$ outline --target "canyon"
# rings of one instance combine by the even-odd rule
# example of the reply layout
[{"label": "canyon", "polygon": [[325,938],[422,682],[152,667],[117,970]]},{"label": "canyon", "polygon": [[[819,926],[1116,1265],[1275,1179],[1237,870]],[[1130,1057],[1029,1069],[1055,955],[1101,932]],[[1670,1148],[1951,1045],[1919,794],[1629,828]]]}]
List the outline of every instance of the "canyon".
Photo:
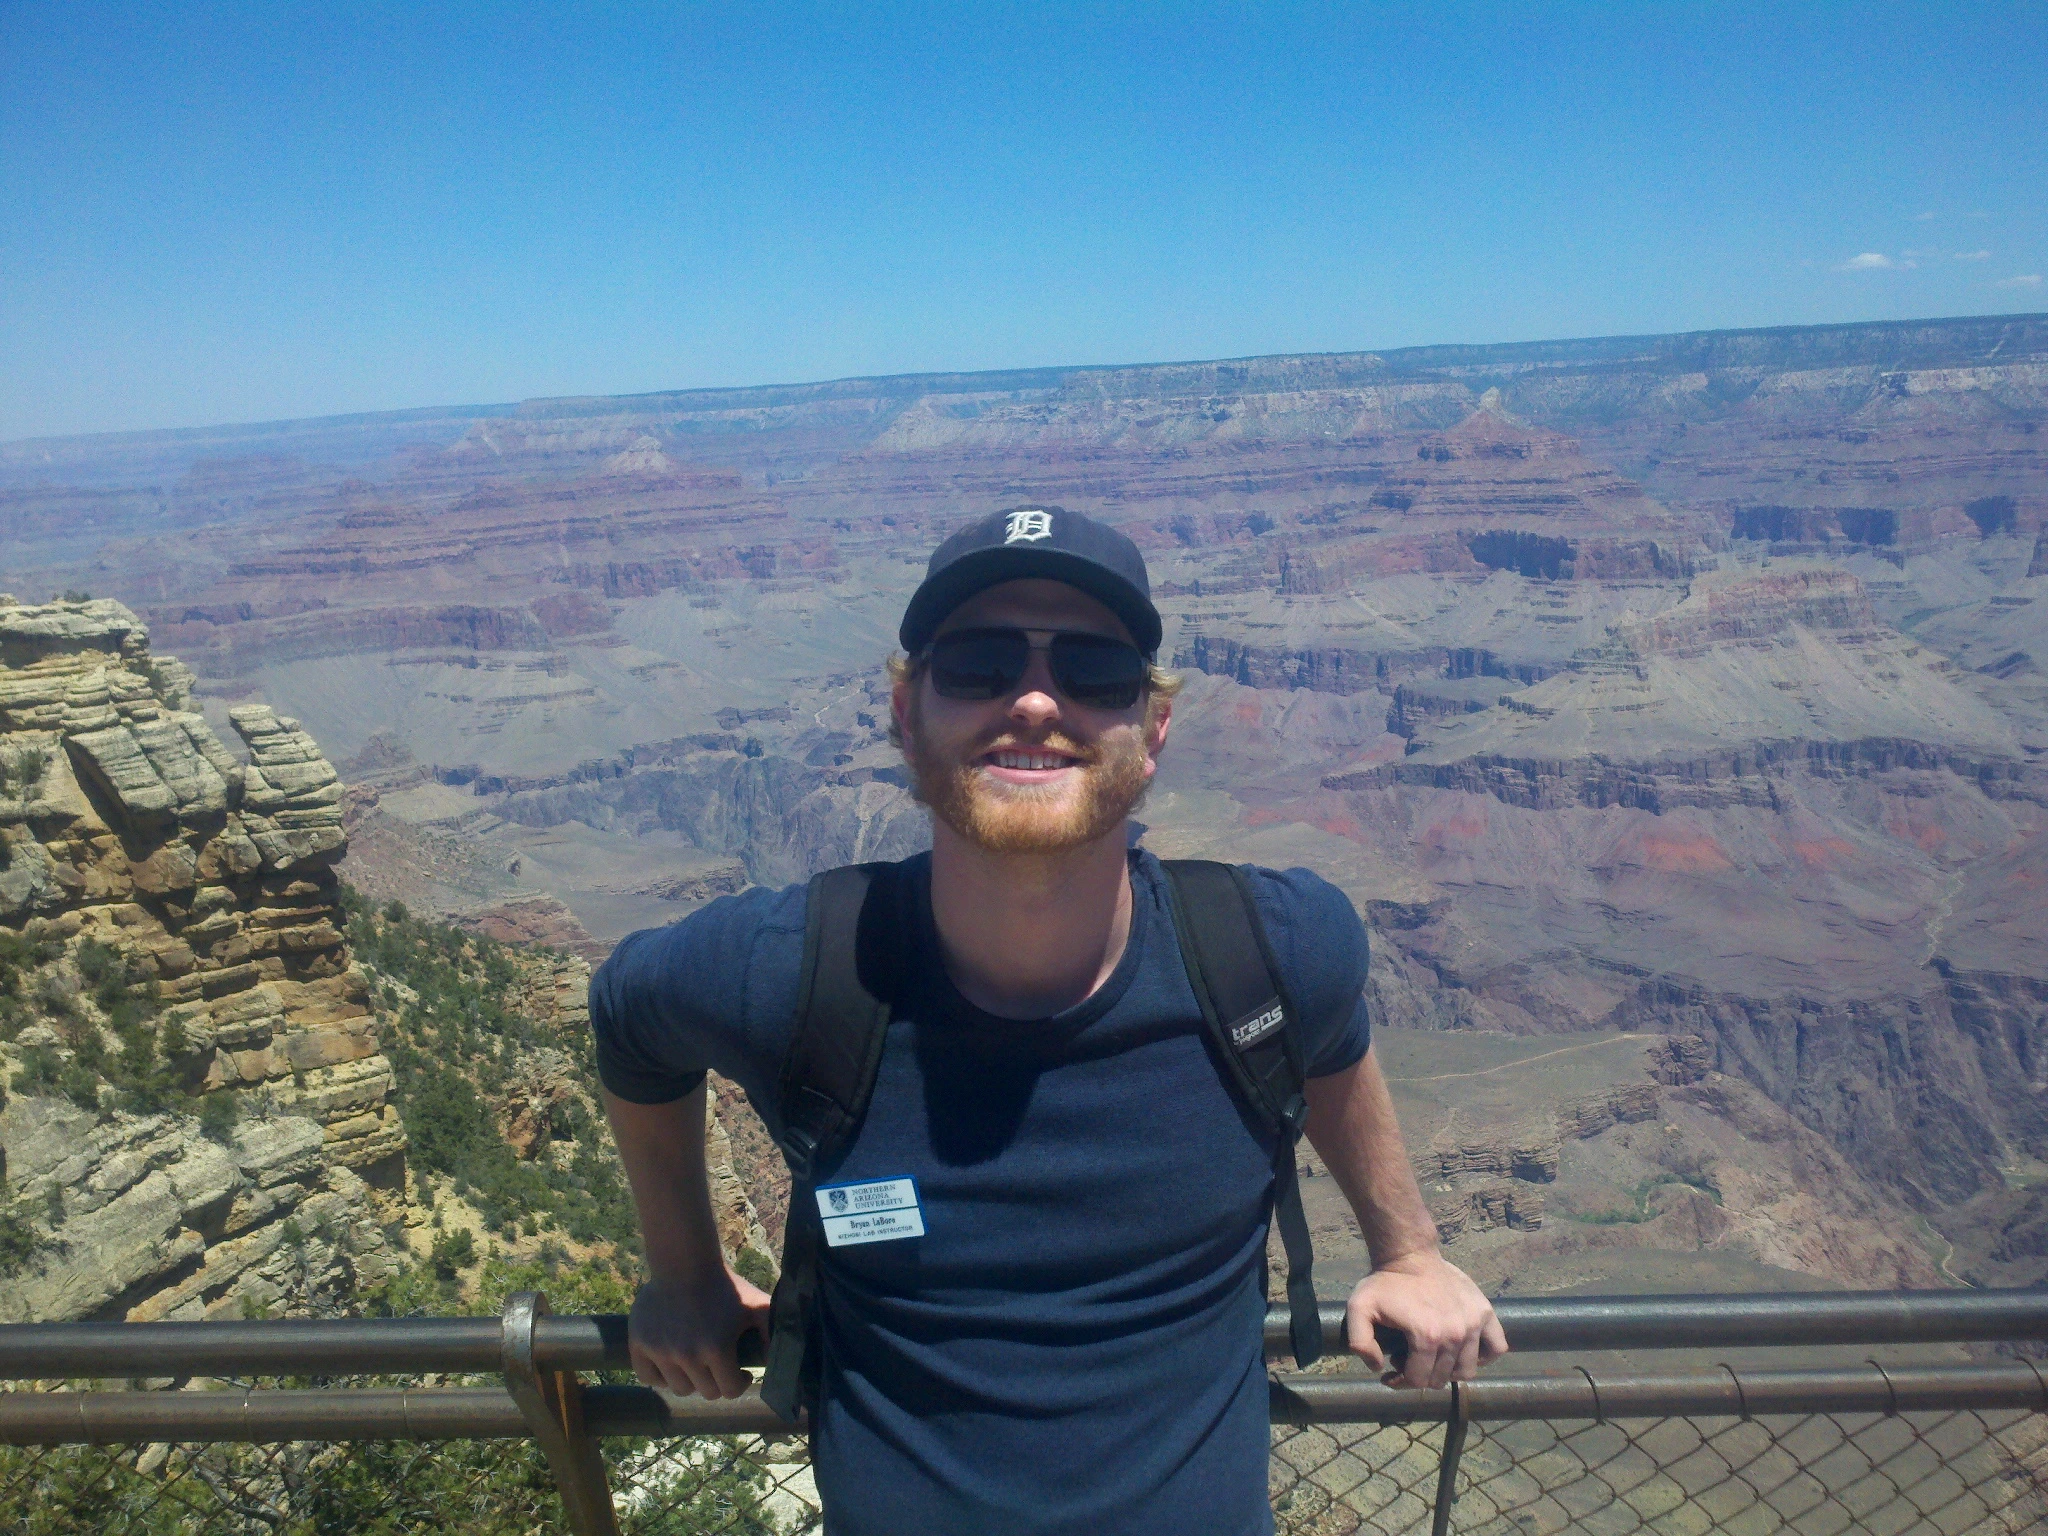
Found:
[{"label": "canyon", "polygon": [[[403,1179],[402,1130],[370,1085],[380,1056],[335,929],[333,883],[587,964],[618,938],[738,889],[922,847],[927,827],[886,736],[885,655],[929,549],[965,517],[1017,503],[1061,504],[1115,521],[1145,548],[1183,691],[1142,836],[1159,853],[1314,867],[1352,896],[1372,934],[1371,1000],[1410,1139],[1450,1252],[1498,1289],[2039,1282],[2048,1260],[2048,316],[2017,316],[1156,365],[850,380],[0,444],[0,585],[54,600],[0,608],[6,746],[47,763],[35,814],[1,808],[0,924],[118,937],[215,1053],[191,1088],[272,1093],[303,1146],[193,1144],[211,1179],[329,1193]],[[53,1117],[9,1152],[10,1190],[64,1184],[54,1149],[81,1137],[54,1100],[16,1094],[6,1115]],[[780,1208],[772,1155],[730,1094],[720,1109],[737,1179],[771,1246]],[[1329,1281],[1363,1261],[1323,1178],[1308,1181]],[[101,1162],[151,1163],[154,1130],[108,1124]]]}]

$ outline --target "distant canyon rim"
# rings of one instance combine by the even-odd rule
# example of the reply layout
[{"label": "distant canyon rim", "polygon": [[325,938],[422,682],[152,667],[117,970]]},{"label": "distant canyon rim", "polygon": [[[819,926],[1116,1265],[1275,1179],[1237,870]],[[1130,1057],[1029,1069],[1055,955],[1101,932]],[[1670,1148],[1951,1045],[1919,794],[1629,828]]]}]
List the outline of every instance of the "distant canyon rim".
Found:
[{"label": "distant canyon rim", "polygon": [[[620,936],[734,890],[923,847],[929,832],[886,737],[884,656],[929,549],[961,519],[1007,505],[1051,502],[1115,521],[1145,547],[1185,694],[1143,835],[1158,852],[1311,866],[1351,894],[1373,935],[1372,996],[1418,1161],[1452,1255],[1504,1289],[2034,1283],[2048,1274],[2048,316],[2031,315],[1103,368],[1045,369],[579,399],[0,444],[0,588],[118,600],[192,673],[191,704],[227,743],[258,703],[294,720],[341,772],[347,881],[492,934],[599,956]],[[1326,1250],[1353,1253],[1331,1190],[1310,1200]]]}]

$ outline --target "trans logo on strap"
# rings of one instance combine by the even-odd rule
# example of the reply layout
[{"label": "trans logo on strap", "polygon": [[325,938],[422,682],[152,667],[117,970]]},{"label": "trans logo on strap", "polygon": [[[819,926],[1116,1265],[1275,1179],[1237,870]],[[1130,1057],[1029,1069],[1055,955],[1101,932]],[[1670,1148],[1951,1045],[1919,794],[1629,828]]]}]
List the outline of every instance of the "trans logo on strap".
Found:
[{"label": "trans logo on strap", "polygon": [[1229,1033],[1234,1045],[1240,1048],[1248,1046],[1280,1027],[1284,1021],[1284,1009],[1276,1002],[1268,1008],[1230,1026]]}]

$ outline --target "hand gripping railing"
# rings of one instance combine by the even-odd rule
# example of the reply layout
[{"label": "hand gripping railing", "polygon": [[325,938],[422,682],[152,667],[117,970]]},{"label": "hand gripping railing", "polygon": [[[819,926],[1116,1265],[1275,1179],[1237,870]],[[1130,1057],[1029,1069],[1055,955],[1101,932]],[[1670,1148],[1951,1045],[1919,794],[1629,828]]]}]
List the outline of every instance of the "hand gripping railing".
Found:
[{"label": "hand gripping railing", "polygon": [[[1690,1295],[1497,1298],[1493,1305],[1514,1350],[1525,1354],[1673,1348],[1721,1348],[2029,1340],[2048,1338],[2048,1289],[1876,1292],[1804,1292]],[[1287,1312],[1277,1307],[1268,1310],[1264,1334],[1269,1358],[1289,1352]],[[1320,1309],[1326,1352],[1346,1350],[1343,1306],[1326,1304]]]},{"label": "hand gripping railing", "polygon": [[[624,1317],[551,1316],[542,1295],[515,1294],[500,1317],[0,1325],[0,1380],[449,1374],[502,1376],[504,1387],[0,1393],[0,1444],[25,1445],[533,1438],[549,1462],[570,1527],[581,1536],[615,1536],[613,1505],[596,1442],[607,1436],[779,1435],[790,1431],[753,1393],[723,1403],[679,1398],[638,1386],[584,1385],[577,1373],[629,1366]],[[1552,1377],[1483,1379],[1433,1391],[1396,1390],[1357,1376],[1276,1375],[1269,1390],[1275,1424],[1443,1423],[1446,1427],[1432,1514],[1435,1536],[1447,1532],[1466,1426],[1477,1422],[1827,1412],[1893,1414],[1952,1407],[2048,1410],[2048,1380],[2032,1363],[1789,1370],[1596,1375],[1581,1367]],[[1503,1298],[1495,1306],[1517,1352],[1583,1355],[1597,1350],[2048,1340],[2048,1290],[1663,1297]],[[1343,1312],[1329,1306],[1322,1317],[1327,1346],[1343,1347]],[[1286,1351],[1285,1313],[1267,1318],[1268,1353]],[[742,1363],[758,1364],[758,1340],[747,1339]]]}]

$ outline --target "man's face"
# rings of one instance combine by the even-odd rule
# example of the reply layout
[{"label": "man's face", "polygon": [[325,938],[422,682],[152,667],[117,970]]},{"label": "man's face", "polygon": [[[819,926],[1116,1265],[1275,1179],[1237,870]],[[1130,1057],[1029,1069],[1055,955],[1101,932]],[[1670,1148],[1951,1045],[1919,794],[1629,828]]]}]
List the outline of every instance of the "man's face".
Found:
[{"label": "man's face", "polygon": [[1069,701],[1052,679],[1044,646],[1055,632],[1086,633],[1130,641],[1128,631],[1104,605],[1065,583],[1034,579],[1014,581],[984,590],[955,610],[939,629],[1019,628],[1029,632],[1034,646],[1027,673],[1006,696],[970,701],[941,698],[933,689],[928,674],[896,688],[893,702],[917,796],[951,829],[976,846],[998,853],[1054,853],[1087,844],[1118,830],[1154,776],[1169,724],[1170,701],[1147,691],[1127,710],[1092,709]]}]

